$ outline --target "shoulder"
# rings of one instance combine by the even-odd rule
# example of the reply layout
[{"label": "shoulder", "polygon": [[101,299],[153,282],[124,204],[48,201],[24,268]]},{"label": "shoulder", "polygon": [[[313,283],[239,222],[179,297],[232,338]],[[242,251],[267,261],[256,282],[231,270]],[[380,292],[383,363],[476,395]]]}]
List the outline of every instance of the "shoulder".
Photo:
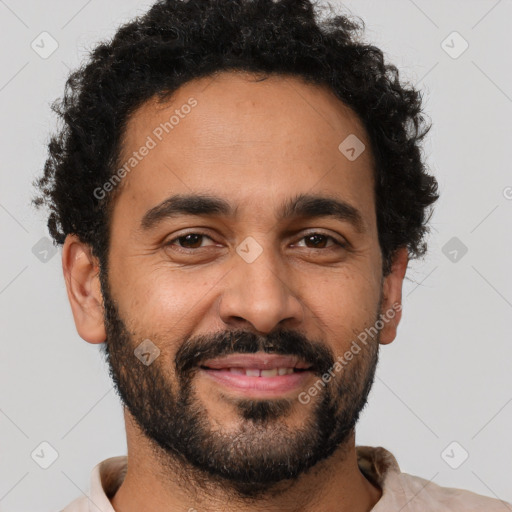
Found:
[{"label": "shoulder", "polygon": [[467,490],[457,488],[443,487],[430,480],[402,472],[394,455],[383,447],[356,446],[359,467],[368,480],[381,488],[383,495],[372,511],[377,512],[387,512],[391,510],[406,510],[410,512],[424,512],[428,511],[445,512],[512,512],[512,504],[496,499],[477,494]]},{"label": "shoulder", "polygon": [[496,499],[477,494],[468,490],[441,486],[423,478],[405,473],[400,473],[401,484],[408,499],[410,499],[410,504],[414,506],[413,510],[425,510],[454,511],[475,512],[479,511],[492,512],[512,512],[512,505],[506,502]]},{"label": "shoulder", "polygon": [[86,496],[82,496],[82,497],[76,499],[68,505],[63,509],[59,512],[89,512],[88,498]]},{"label": "shoulder", "polygon": [[123,455],[109,458],[104,460],[96,465],[91,472],[89,490],[87,494],[76,499],[59,512],[94,512],[98,511],[105,512],[114,512],[109,498],[114,495],[121,484],[124,478],[127,468],[127,456]]}]

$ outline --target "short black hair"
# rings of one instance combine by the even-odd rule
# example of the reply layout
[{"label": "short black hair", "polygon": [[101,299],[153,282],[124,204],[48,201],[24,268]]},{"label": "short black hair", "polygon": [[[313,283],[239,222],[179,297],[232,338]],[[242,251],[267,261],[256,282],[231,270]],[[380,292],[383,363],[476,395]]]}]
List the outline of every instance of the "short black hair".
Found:
[{"label": "short black hair", "polygon": [[93,192],[109,180],[120,164],[121,141],[130,115],[145,102],[154,97],[164,100],[188,81],[224,71],[235,70],[300,77],[308,83],[327,86],[359,116],[368,134],[375,163],[374,173],[378,235],[383,258],[383,275],[389,274],[395,250],[406,246],[411,259],[425,254],[427,245],[424,240],[432,204],[438,199],[437,182],[427,171],[423,158],[421,141],[430,128],[423,113],[421,92],[401,81],[396,66],[385,62],[382,50],[361,40],[364,23],[358,19],[336,13],[329,4],[331,16],[322,16],[324,5],[308,0],[159,0],[143,15],[120,27],[112,39],[101,43],[91,51],[87,62],[68,76],[63,97],[53,102],[52,109],[64,123],[59,132],[51,136],[43,175],[33,182],[38,191],[32,202],[37,207],[44,205],[49,209],[48,228],[55,244],[63,244],[67,234],[76,234],[81,241],[90,245],[94,255],[106,266],[108,254],[110,217],[116,195],[113,191],[106,199],[98,199]]}]

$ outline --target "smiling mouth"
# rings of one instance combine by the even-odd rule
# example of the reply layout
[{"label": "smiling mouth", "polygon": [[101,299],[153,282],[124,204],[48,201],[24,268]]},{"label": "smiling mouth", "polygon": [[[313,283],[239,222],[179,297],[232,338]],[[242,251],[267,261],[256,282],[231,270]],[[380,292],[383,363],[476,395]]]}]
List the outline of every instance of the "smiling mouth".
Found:
[{"label": "smiling mouth", "polygon": [[311,370],[306,368],[286,367],[279,367],[268,369],[263,369],[243,367],[211,368],[207,366],[201,366],[202,369],[207,370],[228,372],[235,375],[241,375],[249,377],[258,377],[267,378],[279,376],[290,375],[294,373],[301,373]]},{"label": "smiling mouth", "polygon": [[313,373],[313,365],[293,355],[283,355],[258,352],[252,354],[236,353],[203,361],[199,367],[202,375],[215,385],[219,385],[231,391],[249,398],[278,397],[284,394],[298,393],[307,384]]}]

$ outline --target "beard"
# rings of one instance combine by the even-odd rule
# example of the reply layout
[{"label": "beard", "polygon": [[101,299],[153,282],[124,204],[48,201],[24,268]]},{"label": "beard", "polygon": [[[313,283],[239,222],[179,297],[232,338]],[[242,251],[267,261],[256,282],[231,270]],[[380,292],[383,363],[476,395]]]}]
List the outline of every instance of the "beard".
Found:
[{"label": "beard", "polygon": [[[238,499],[250,501],[281,492],[282,485],[292,484],[303,474],[336,451],[346,446],[352,435],[373,383],[378,359],[378,336],[372,340],[332,379],[322,382],[322,387],[306,406],[294,398],[270,399],[244,399],[220,395],[231,404],[237,414],[236,428],[225,428],[210,419],[204,400],[197,396],[194,382],[203,361],[235,353],[251,353],[262,352],[297,356],[312,365],[311,371],[320,378],[330,370],[334,373],[335,355],[325,342],[310,340],[300,331],[280,330],[262,337],[250,331],[232,330],[182,339],[173,361],[164,352],[147,367],[133,353],[146,336],[137,337],[129,331],[110,292],[107,275],[101,271],[100,275],[104,304],[104,319],[107,336],[103,348],[110,375],[121,400],[148,441],[165,475],[169,475],[189,486],[192,479],[202,489],[212,488],[229,489]],[[304,420],[299,428],[292,428],[286,424],[286,417],[298,407]],[[151,340],[162,348],[170,346],[164,338],[152,336]]]}]

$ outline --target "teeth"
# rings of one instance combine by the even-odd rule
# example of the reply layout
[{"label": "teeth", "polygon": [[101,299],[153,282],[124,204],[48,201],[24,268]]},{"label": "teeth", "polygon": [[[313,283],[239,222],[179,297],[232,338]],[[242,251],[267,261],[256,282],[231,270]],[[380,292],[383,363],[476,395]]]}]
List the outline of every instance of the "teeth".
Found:
[{"label": "teeth", "polygon": [[266,370],[251,369],[239,368],[229,368],[229,371],[234,374],[241,375],[251,376],[256,377],[272,377],[280,375],[286,375],[294,373],[293,368],[277,368]]}]

